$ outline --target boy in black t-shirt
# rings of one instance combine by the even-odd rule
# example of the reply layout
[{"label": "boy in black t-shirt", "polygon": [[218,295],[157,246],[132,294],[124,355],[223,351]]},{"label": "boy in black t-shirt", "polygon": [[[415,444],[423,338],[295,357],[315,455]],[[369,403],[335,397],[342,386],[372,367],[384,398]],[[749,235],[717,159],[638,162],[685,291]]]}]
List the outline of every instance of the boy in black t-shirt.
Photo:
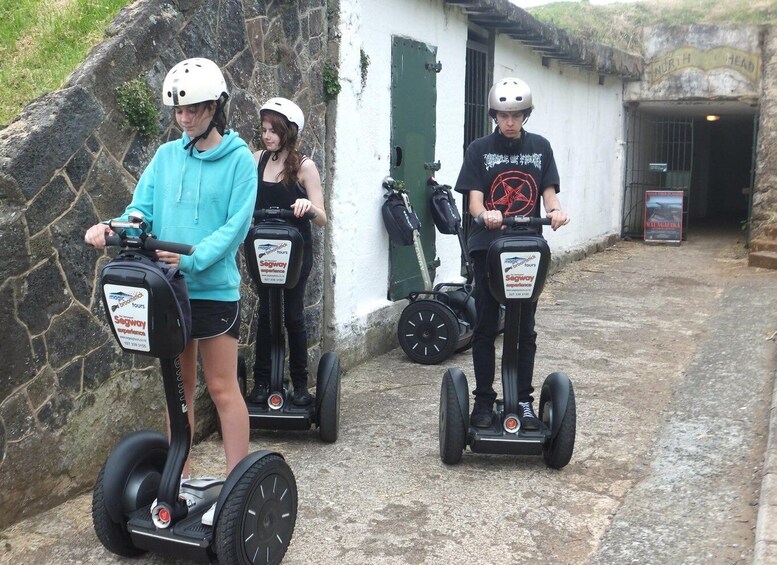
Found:
[{"label": "boy in black t-shirt", "polygon": [[[540,216],[539,200],[540,196],[554,231],[569,222],[569,216],[562,211],[559,199],[559,176],[550,143],[541,136],[527,132],[523,128],[533,109],[531,91],[525,82],[516,78],[505,78],[494,84],[489,93],[489,115],[498,125],[492,134],[475,140],[467,148],[455,190],[469,195],[469,211],[472,217],[482,217],[482,225],[472,222],[468,242],[474,268],[475,296],[477,315],[472,342],[472,352],[476,383],[474,407],[470,419],[473,426],[484,428],[490,426],[496,394],[493,388],[495,373],[495,340],[498,333],[499,305],[488,289],[486,256],[489,245],[502,234],[502,216]],[[533,408],[532,383],[537,334],[534,330],[536,302],[521,308],[518,363],[518,382],[519,414],[522,429],[535,430],[539,428],[539,422]]]}]

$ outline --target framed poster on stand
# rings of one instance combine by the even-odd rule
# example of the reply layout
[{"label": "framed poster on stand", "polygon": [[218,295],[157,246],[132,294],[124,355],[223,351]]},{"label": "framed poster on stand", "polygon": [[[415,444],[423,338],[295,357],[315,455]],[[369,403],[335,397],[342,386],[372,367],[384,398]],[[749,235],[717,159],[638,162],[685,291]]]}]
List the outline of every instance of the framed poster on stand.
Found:
[{"label": "framed poster on stand", "polygon": [[649,243],[680,244],[682,240],[683,206],[683,191],[674,191],[646,190],[645,195],[644,242]]}]

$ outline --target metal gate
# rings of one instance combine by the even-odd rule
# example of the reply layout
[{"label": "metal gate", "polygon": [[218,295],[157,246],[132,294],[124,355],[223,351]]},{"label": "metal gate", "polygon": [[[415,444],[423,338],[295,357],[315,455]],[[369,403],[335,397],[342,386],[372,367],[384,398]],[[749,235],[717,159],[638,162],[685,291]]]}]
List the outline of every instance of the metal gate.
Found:
[{"label": "metal gate", "polygon": [[622,237],[642,238],[644,234],[644,221],[645,191],[650,190],[680,190],[684,191],[683,206],[683,239],[688,225],[688,212],[691,195],[691,185],[693,154],[693,118],[672,118],[646,114],[638,109],[629,109],[627,113],[627,128],[626,163],[623,204]]},{"label": "metal gate", "polygon": [[[491,132],[491,120],[488,115],[488,95],[492,75],[489,52],[489,47],[485,44],[471,39],[467,41],[465,76],[465,110],[463,155],[471,142]],[[468,194],[464,193],[462,200],[462,227],[465,240],[468,236],[471,226],[472,218],[468,212]],[[462,257],[462,274],[464,274],[464,261]]]}]

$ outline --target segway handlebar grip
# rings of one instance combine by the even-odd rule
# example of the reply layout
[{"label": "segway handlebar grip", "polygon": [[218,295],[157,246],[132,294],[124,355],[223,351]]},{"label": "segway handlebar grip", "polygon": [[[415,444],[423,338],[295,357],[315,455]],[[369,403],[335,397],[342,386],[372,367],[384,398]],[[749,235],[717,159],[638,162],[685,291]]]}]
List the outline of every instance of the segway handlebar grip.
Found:
[{"label": "segway handlebar grip", "polygon": [[157,250],[166,251],[183,255],[190,255],[194,253],[196,247],[186,244],[159,240],[155,238],[148,237],[145,240],[144,248],[148,250]]},{"label": "segway handlebar grip", "polygon": [[452,186],[445,184],[441,184],[437,181],[435,177],[432,176],[427,179],[427,185],[434,189],[444,190],[448,191],[452,190]]},{"label": "segway handlebar grip", "polygon": [[105,237],[106,242],[106,246],[110,246],[148,250],[156,250],[167,251],[184,255],[192,255],[196,247],[187,244],[165,241],[150,237],[143,238],[131,237],[122,237],[116,233]]},{"label": "segway handlebar grip", "polygon": [[[274,207],[271,208],[255,210],[253,214],[254,221],[259,221],[269,219],[291,220],[296,219],[295,213],[291,210]],[[315,218],[316,216],[315,212],[307,212],[300,218],[311,220]]]},{"label": "segway handlebar grip", "polygon": [[[502,224],[506,226],[528,226],[530,227],[546,225],[551,225],[551,219],[546,217],[520,216],[503,216]],[[481,215],[472,219],[475,223],[482,226],[485,223]]]}]

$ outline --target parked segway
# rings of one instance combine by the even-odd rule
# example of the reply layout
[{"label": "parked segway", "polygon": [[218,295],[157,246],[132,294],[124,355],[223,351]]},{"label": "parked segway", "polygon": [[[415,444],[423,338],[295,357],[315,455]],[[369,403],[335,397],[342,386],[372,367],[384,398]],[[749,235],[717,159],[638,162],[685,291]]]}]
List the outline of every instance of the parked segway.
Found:
[{"label": "parked segway", "polygon": [[[439,419],[439,443],[441,460],[448,465],[458,463],[467,444],[473,452],[530,455],[543,455],[546,465],[556,469],[564,467],[570,461],[574,446],[576,426],[575,396],[571,380],[562,372],[552,372],[542,384],[539,405],[540,430],[521,430],[518,415],[518,346],[521,305],[536,302],[543,290],[550,262],[550,251],[547,243],[542,237],[509,233],[505,236],[495,240],[489,248],[487,255],[490,291],[499,302],[507,304],[502,361],[502,383],[504,399],[496,401],[496,413],[490,428],[477,428],[469,424],[469,390],[466,377],[459,368],[449,368],[442,379]],[[503,223],[508,226],[525,226],[550,225],[550,218],[516,217],[504,217]]]},{"label": "parked segway", "polygon": [[[387,190],[382,211],[385,225],[393,242],[398,245],[414,245],[424,284],[424,290],[410,292],[407,297],[409,302],[401,314],[397,330],[397,336],[401,348],[412,361],[423,364],[438,364],[456,352],[465,350],[471,343],[475,307],[470,285],[442,283],[433,288],[420,239],[420,222],[412,208],[407,191],[391,177],[385,177],[382,187]],[[429,179],[430,186],[439,186],[434,179]],[[455,211],[455,204],[451,198],[451,204]]]},{"label": "parked segway", "polygon": [[[291,386],[284,382],[285,354],[285,336],[283,320],[283,288],[294,288],[299,279],[303,258],[303,239],[298,229],[285,221],[294,219],[293,211],[275,208],[254,211],[254,223],[245,241],[245,255],[250,276],[257,286],[269,288],[270,336],[262,335],[256,339],[270,339],[271,379],[267,402],[260,405],[246,399],[252,428],[294,430],[307,430],[314,424],[318,427],[320,438],[326,442],[335,442],[338,438],[340,403],[340,362],[335,352],[327,352],[320,359],[317,374],[315,402],[308,406],[296,406],[291,402],[292,392]],[[247,373],[246,363],[242,358],[239,362],[239,377],[245,397]]]},{"label": "parked segway", "polygon": [[[192,254],[192,246],[160,241],[144,233],[146,226],[142,220],[108,223],[118,234],[106,237],[108,245],[121,247],[121,253],[103,268],[101,275],[102,301],[114,336],[124,351],[159,358],[170,424],[170,441],[161,433],[149,430],[130,433],[113,450],[100,471],[93,491],[92,518],[97,537],[108,550],[118,555],[130,557],[150,551],[193,560],[243,564],[254,563],[258,555],[264,563],[279,563],[285,554],[295,527],[298,497],[294,474],[280,454],[268,451],[252,452],[236,466],[226,479],[206,478],[179,481],[190,448],[191,432],[187,415],[179,357],[188,340],[188,298],[183,278],[177,271],[157,262],[154,250],[164,250],[182,254]],[[202,516],[216,503],[213,526],[202,525]],[[141,229],[142,236],[129,236],[121,231],[128,228]]]}]

